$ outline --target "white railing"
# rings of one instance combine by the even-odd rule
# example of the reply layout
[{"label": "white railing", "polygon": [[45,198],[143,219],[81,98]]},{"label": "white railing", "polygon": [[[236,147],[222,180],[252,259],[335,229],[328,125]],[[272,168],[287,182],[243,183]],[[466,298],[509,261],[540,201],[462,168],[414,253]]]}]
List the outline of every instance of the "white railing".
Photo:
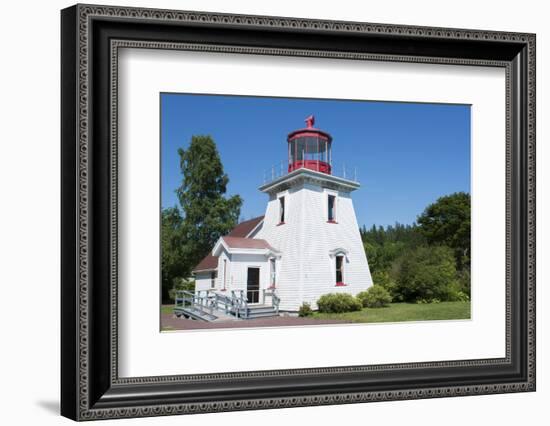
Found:
[{"label": "white railing", "polygon": [[[285,176],[289,174],[288,169],[288,162],[281,162],[276,165],[272,165],[272,167],[268,169],[264,170],[263,177],[263,184],[269,183],[280,178]],[[358,182],[358,173],[357,167],[349,167],[344,163],[336,165],[333,163],[331,166],[331,175],[349,180],[354,182]],[[306,168],[303,164],[300,168]]]}]

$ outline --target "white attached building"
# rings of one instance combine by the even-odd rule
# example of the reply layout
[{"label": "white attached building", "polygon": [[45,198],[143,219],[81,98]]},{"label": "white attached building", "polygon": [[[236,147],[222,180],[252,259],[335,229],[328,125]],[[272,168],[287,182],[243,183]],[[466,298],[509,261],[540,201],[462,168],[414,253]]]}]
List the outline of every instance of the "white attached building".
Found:
[{"label": "white attached building", "polygon": [[310,303],[313,309],[317,309],[316,302],[322,294],[343,292],[355,295],[371,286],[372,280],[350,194],[361,186],[358,182],[332,175],[332,139],[329,134],[313,127],[314,117],[307,117],[307,127],[290,133],[288,137],[288,173],[258,188],[269,196],[265,215],[239,224],[229,235],[220,238],[208,256],[195,268],[196,292],[208,290],[222,294],[242,290],[250,305],[265,303],[265,291],[275,293],[280,301],[279,310],[284,311],[297,311],[304,301]]}]

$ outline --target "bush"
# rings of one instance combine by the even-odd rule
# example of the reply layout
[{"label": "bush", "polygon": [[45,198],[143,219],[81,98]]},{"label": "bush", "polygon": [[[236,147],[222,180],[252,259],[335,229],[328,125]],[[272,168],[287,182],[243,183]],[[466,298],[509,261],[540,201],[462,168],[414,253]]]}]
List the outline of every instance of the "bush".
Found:
[{"label": "bush", "polygon": [[313,313],[313,311],[310,304],[306,302],[304,302],[300,307],[298,313],[299,317],[304,317],[311,316]]},{"label": "bush", "polygon": [[399,299],[398,295],[396,292],[396,281],[392,276],[389,271],[384,270],[380,270],[372,273],[372,278],[373,284],[383,287],[389,294],[392,299]]},{"label": "bush", "polygon": [[469,295],[462,290],[462,288],[461,283],[457,282],[449,286],[447,294],[447,300],[450,301],[468,302],[470,299]]},{"label": "bush", "polygon": [[456,283],[456,264],[453,252],[451,249],[445,246],[437,246],[433,247],[420,247],[407,253],[402,257],[397,274],[397,283],[396,290],[406,302],[414,302],[423,300],[429,303],[434,299],[445,300],[449,300],[451,286]]},{"label": "bush", "polygon": [[471,293],[471,282],[470,272],[469,268],[467,268],[458,272],[458,281],[459,291],[460,291],[468,296],[468,298],[470,297]]},{"label": "bush", "polygon": [[320,312],[329,313],[340,313],[347,312],[358,311],[362,309],[362,303],[351,295],[346,293],[330,293],[322,296],[318,299],[317,304]]},{"label": "bush", "polygon": [[175,297],[176,291],[181,290],[186,290],[191,292],[195,292],[195,280],[193,279],[189,280],[181,278],[178,278],[174,280],[174,286],[173,288],[169,290],[169,296],[171,300],[172,304],[175,299]]},{"label": "bush", "polygon": [[363,307],[376,308],[386,307],[392,301],[392,297],[386,289],[380,285],[375,284],[367,290],[356,295],[357,299],[361,301]]}]

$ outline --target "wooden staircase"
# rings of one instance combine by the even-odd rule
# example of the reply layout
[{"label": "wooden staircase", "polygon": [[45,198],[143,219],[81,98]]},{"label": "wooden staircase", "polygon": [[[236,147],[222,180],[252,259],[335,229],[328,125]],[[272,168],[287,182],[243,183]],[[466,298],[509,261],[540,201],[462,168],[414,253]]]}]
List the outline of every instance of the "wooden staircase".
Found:
[{"label": "wooden staircase", "polygon": [[208,322],[215,321],[218,317],[215,315],[192,305],[190,306],[176,306],[174,309],[174,313],[178,318],[182,316],[190,319],[206,321]]},{"label": "wooden staircase", "polygon": [[195,320],[200,320],[210,322],[214,321],[219,317],[214,314],[214,307],[210,302],[209,298],[195,293],[184,290],[176,291],[175,304],[173,312],[178,318],[183,316],[183,317]]},{"label": "wooden staircase", "polygon": [[[236,319],[249,319],[273,317],[279,315],[279,306],[280,300],[273,290],[263,290],[262,298],[263,303],[259,305],[253,305],[249,304],[246,296],[246,292],[242,290],[234,290],[230,292],[231,296],[214,292],[209,290],[194,293],[186,290],[181,290],[176,292],[176,297],[174,309],[174,314],[178,317],[183,317],[195,320],[200,320],[210,322],[218,320],[225,320],[229,317]],[[266,304],[266,298],[271,298],[271,304]]]},{"label": "wooden staircase", "polygon": [[278,316],[278,313],[274,307],[270,305],[248,305],[247,309],[246,318],[249,319],[262,318]]}]

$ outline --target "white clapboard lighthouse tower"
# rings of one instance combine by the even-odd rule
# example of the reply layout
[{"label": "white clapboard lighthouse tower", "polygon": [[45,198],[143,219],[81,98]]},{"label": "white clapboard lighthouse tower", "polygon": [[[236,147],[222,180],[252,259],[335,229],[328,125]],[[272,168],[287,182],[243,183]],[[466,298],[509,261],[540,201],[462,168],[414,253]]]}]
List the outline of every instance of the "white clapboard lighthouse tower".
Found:
[{"label": "white clapboard lighthouse tower", "polygon": [[314,116],[306,118],[306,127],[292,132],[288,136],[288,173],[263,185],[258,189],[269,195],[269,199],[262,225],[253,238],[267,241],[277,252],[271,285],[276,291],[280,299],[280,309],[284,311],[296,311],[306,301],[316,310],[316,302],[321,295],[329,293],[348,293],[355,295],[371,286],[372,280],[362,242],[352,200],[351,193],[361,187],[357,181],[335,176],[332,172],[332,136],[326,132],[314,127]]}]

